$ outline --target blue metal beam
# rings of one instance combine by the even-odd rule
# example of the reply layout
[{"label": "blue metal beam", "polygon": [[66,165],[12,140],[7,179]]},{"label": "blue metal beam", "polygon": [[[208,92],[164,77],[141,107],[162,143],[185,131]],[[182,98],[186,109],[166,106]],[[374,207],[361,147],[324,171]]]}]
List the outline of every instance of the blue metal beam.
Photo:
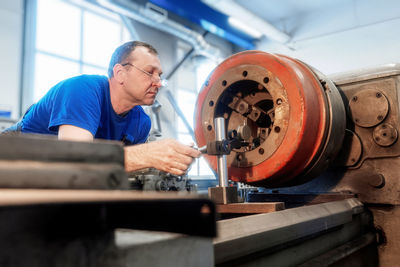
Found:
[{"label": "blue metal beam", "polygon": [[199,0],[150,0],[150,2],[168,11],[193,22],[201,26],[206,30],[223,38],[245,49],[254,49],[253,38],[250,36],[232,27],[228,22],[229,17],[222,13],[211,8]]}]

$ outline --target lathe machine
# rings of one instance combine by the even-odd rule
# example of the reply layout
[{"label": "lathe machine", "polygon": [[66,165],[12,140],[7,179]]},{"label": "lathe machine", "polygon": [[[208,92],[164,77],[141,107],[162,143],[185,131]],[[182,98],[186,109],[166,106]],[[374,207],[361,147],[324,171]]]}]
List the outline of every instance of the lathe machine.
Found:
[{"label": "lathe machine", "polygon": [[[215,139],[214,118],[224,118],[226,132],[235,132],[243,145],[233,148],[230,154],[226,156],[228,178],[232,181],[258,187],[246,196],[249,202],[284,201],[287,206],[306,204],[325,195],[336,196],[352,195],[364,204],[372,213],[378,241],[379,261],[382,266],[395,266],[399,260],[398,250],[400,246],[400,174],[400,144],[398,137],[400,122],[399,114],[400,66],[395,64],[328,77],[302,61],[282,55],[276,55],[258,51],[246,51],[231,56],[214,69],[205,82],[198,97],[195,114],[195,135],[199,146],[203,146]],[[217,156],[204,155],[211,166],[217,172]]]}]

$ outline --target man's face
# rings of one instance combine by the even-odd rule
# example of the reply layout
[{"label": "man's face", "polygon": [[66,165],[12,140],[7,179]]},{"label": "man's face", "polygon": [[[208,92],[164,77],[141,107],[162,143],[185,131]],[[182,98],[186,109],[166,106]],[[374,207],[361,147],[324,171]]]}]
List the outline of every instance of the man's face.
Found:
[{"label": "man's face", "polygon": [[126,92],[131,98],[130,101],[137,105],[152,105],[160,87],[161,87],[161,78],[162,70],[160,61],[157,55],[150,53],[146,47],[139,46],[135,48],[128,57],[122,64],[126,70],[126,76],[123,85]]}]

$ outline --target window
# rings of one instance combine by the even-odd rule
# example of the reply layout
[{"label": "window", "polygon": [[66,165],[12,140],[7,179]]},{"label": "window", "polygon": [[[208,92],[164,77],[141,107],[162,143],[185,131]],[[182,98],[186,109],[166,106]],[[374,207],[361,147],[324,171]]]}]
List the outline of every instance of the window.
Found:
[{"label": "window", "polygon": [[85,6],[76,5],[77,1],[72,2],[60,0],[37,0],[34,10],[36,11],[34,16],[36,28],[32,29],[36,34],[33,50],[33,63],[30,69],[33,77],[29,80],[33,81],[29,88],[24,90],[32,90],[31,99],[26,99],[25,106],[37,101],[53,86],[58,82],[64,79],[81,74],[95,74],[106,75],[109,61],[112,53],[117,46],[128,40],[129,35],[119,17],[114,14],[98,8],[95,10]]},{"label": "window", "polygon": [[[182,67],[179,74],[179,79],[184,81],[177,81],[178,87],[177,85],[176,96],[177,102],[191,128],[194,129],[193,120],[194,122],[194,111],[198,94],[203,84],[207,77],[216,65],[216,64],[201,57],[201,60],[193,60],[187,63],[189,66]],[[203,157],[199,157],[192,166],[188,174],[192,178],[208,178],[216,176]],[[177,118],[177,122],[178,140],[184,143],[195,142],[181,118]]]}]

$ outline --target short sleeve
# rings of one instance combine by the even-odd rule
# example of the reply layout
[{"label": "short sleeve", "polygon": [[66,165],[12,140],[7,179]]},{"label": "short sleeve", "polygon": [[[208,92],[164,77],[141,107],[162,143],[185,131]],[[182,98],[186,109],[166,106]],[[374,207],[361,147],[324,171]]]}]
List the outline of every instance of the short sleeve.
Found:
[{"label": "short sleeve", "polygon": [[58,127],[61,125],[71,125],[85,129],[91,132],[94,136],[99,125],[101,114],[101,96],[97,87],[101,86],[97,82],[91,81],[89,77],[79,76],[63,81],[51,105],[50,118],[48,128],[51,131],[58,131]]},{"label": "short sleeve", "polygon": [[144,112],[144,118],[142,122],[142,126],[139,129],[139,135],[136,144],[144,143],[147,141],[151,126],[151,121],[149,117]]},{"label": "short sleeve", "polygon": [[146,142],[151,128],[151,120],[149,116],[143,111],[142,107],[136,105],[135,109],[131,115],[131,117],[128,128],[125,135],[124,139],[124,143],[127,145],[139,144],[144,143]]}]

